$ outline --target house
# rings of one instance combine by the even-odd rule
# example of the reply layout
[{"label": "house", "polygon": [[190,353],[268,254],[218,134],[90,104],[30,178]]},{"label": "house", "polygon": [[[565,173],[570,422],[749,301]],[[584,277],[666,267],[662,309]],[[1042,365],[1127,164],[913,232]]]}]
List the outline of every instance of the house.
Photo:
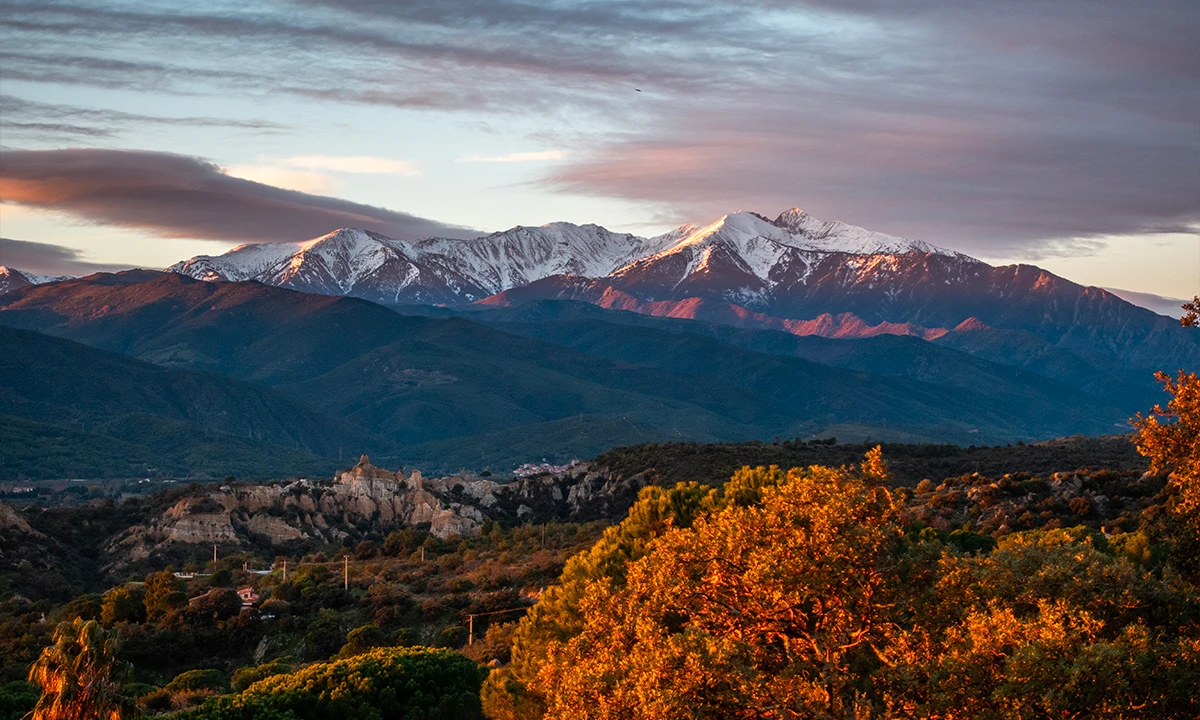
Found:
[{"label": "house", "polygon": [[255,592],[253,588],[248,587],[237,590],[237,594],[241,597],[243,608],[247,608],[252,607],[258,603],[260,599],[259,594]]}]

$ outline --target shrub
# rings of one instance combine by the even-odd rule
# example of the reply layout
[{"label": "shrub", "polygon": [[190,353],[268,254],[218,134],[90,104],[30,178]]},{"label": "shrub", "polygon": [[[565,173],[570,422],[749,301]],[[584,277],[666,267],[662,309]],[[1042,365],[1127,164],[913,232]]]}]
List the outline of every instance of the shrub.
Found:
[{"label": "shrub", "polygon": [[308,720],[473,720],[482,718],[479,696],[484,671],[469,659],[456,652],[418,647],[414,648],[380,648],[351,658],[312,665],[296,673],[267,678],[252,685],[240,695],[211,698],[199,708],[178,714],[176,720],[254,720],[302,718]]},{"label": "shrub", "polygon": [[179,674],[163,688],[172,693],[178,693],[202,690],[216,690],[226,688],[226,679],[224,674],[218,670],[212,669],[196,669]]}]

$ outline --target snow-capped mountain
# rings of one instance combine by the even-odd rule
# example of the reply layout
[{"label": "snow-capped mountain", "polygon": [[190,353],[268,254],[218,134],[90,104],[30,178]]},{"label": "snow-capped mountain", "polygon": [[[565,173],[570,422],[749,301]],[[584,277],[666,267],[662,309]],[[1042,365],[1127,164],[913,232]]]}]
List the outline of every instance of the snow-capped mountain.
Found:
[{"label": "snow-capped mountain", "polygon": [[45,276],[0,265],[0,294],[31,285],[38,285],[68,279],[72,276]]},{"label": "snow-capped mountain", "polygon": [[538,227],[518,227],[469,240],[434,238],[405,242],[363,230],[343,229],[306,242],[243,245],[220,256],[199,256],[175,265],[170,270],[203,280],[251,280],[321,294],[350,295],[387,303],[467,303],[552,276],[613,277],[630,287],[683,290],[706,285],[733,300],[751,301],[777,286],[802,281],[814,267],[832,255],[879,257],[916,254],[970,259],[918,241],[893,237],[841,223],[824,223],[794,208],[773,221],[749,212],[732,213],[705,227],[686,225],[650,239],[612,232],[602,227],[561,222]]},{"label": "snow-capped mountain", "polygon": [[724,324],[785,330],[794,334],[914,334],[928,339],[956,329],[968,321],[993,329],[1024,332],[1102,364],[1113,356],[1139,367],[1155,367],[1161,357],[1200,358],[1194,342],[1173,331],[1175,321],[1134,306],[1103,289],[1082,286],[1028,264],[995,267],[965,255],[916,240],[895,237],[838,222],[822,222],[793,207],[772,220],[752,212],[731,213],[703,227],[687,225],[651,238],[615,233],[598,226],[555,223],[539,227],[519,227],[469,240],[434,238],[405,242],[362,230],[344,229],[306,242],[242,246],[218,257],[198,256],[169,269],[201,280],[251,280],[317,294],[354,296],[390,305],[422,304],[503,307],[543,300],[570,299],[647,314],[699,319]]}]

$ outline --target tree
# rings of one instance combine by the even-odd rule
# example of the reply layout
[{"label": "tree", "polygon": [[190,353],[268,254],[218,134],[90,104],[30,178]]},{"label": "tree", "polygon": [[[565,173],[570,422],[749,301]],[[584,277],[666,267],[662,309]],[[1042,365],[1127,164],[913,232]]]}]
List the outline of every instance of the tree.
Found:
[{"label": "tree", "polygon": [[120,622],[140,622],[145,619],[144,591],[140,587],[130,586],[120,586],[110,590],[104,594],[101,612],[101,619],[104,624],[110,625]]},{"label": "tree", "polygon": [[118,641],[116,631],[107,631],[96,622],[77,619],[70,623],[62,623],[56,628],[51,646],[44,649],[29,671],[28,680],[41,689],[42,694],[31,715],[31,720],[125,720],[136,715],[136,706],[122,692],[122,686],[131,674],[131,666],[117,659]]},{"label": "tree", "polygon": [[569,559],[557,584],[547,589],[539,601],[522,619],[514,636],[510,664],[492,671],[483,687],[482,698],[487,717],[499,720],[543,717],[547,694],[536,678],[546,660],[550,643],[562,641],[578,634],[583,629],[579,603],[591,583],[623,586],[628,564],[646,555],[655,539],[673,527],[689,527],[695,518],[716,503],[716,490],[694,483],[680,483],[669,489],[652,486],[643,488],[626,518],[620,525],[608,528],[592,548]]},{"label": "tree", "polygon": [[187,599],[182,589],[182,583],[168,570],[164,570],[148,577],[144,586],[144,604],[148,618],[154,620],[160,619],[172,610],[181,607],[186,604]]},{"label": "tree", "polygon": [[[1183,536],[1176,539],[1188,548],[1182,554],[1195,555],[1192,551],[1200,547],[1200,381],[1195,373],[1180,371],[1174,378],[1162,371],[1155,374],[1171,397],[1166,409],[1156,404],[1145,417],[1140,413],[1131,421],[1136,429],[1135,440],[1139,452],[1150,459],[1152,473],[1168,473],[1167,508],[1175,524],[1170,533]],[[1186,327],[1200,326],[1200,295],[1184,306],[1185,314],[1181,322]],[[1194,557],[1188,564],[1194,564]]]},{"label": "tree", "polygon": [[[897,591],[890,568],[892,549],[900,538],[899,504],[873,474],[862,475],[845,468],[812,468],[790,471],[782,482],[762,488],[760,504],[730,504],[696,520],[691,528],[667,530],[644,558],[630,565],[624,588],[593,581],[580,602],[583,630],[573,638],[551,644],[534,686],[548,693],[547,718],[620,718],[634,707],[653,717],[852,717],[859,704],[855,668],[876,663],[873,647],[886,637],[889,609]],[[869,474],[880,471],[880,462],[867,462]]]}]

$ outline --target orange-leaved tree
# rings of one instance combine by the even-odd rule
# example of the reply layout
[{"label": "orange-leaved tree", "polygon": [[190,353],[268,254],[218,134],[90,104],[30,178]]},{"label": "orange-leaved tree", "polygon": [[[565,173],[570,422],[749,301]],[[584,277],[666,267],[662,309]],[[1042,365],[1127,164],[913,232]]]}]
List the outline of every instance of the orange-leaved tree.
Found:
[{"label": "orange-leaved tree", "polygon": [[857,669],[878,664],[875,646],[889,635],[889,612],[897,589],[891,565],[900,534],[898,501],[878,481],[882,466],[876,452],[860,473],[851,469],[815,467],[737,478],[726,488],[726,502],[696,519],[690,528],[669,529],[653,543],[651,552],[629,566],[625,584],[588,583],[580,602],[581,628],[575,636],[547,643],[546,653],[533,684],[547,689],[547,718],[706,717],[852,717],[862,706]]},{"label": "orange-leaved tree", "polygon": [[72,622],[59,624],[54,633],[52,645],[44,649],[29,671],[28,680],[41,689],[42,695],[30,716],[31,720],[127,720],[137,715],[136,705],[122,693],[122,687],[130,674],[131,666],[117,659],[118,642],[116,632],[106,630],[96,622],[76,619]]},{"label": "orange-leaved tree", "polygon": [[[1152,472],[1169,473],[1169,496],[1168,509],[1192,531],[1200,534],[1200,381],[1195,373],[1180,370],[1175,378],[1163,372],[1156,373],[1157,378],[1172,397],[1166,408],[1156,405],[1145,417],[1141,413],[1132,421],[1137,431],[1135,438],[1139,452],[1150,459]],[[1200,295],[1184,306],[1185,313],[1181,324],[1190,327],[1200,326]]]}]

